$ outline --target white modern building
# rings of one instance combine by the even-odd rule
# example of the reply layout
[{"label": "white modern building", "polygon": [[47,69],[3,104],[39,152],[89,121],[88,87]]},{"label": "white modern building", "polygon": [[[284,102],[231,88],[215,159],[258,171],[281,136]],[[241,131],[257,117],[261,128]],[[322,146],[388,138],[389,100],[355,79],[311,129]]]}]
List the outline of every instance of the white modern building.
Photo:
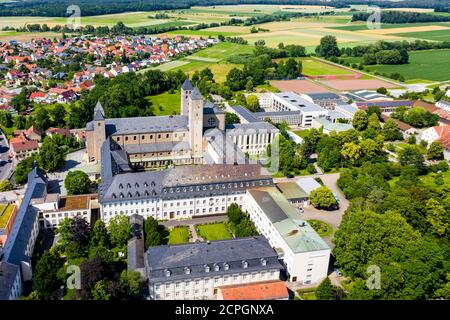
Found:
[{"label": "white modern building", "polygon": [[265,154],[268,146],[272,143],[279,131],[278,129],[268,122],[253,122],[255,123],[235,124],[226,128],[226,136],[230,138],[237,146],[241,151],[250,155],[256,155]]},{"label": "white modern building", "polygon": [[326,116],[329,112],[315,104],[310,101],[303,98],[299,95],[295,93],[291,92],[283,92],[281,93],[272,93],[272,98],[271,109],[274,111],[299,111],[301,115],[302,119],[300,126],[303,127],[311,127],[313,119],[317,117]]},{"label": "white modern building", "polygon": [[213,300],[217,299],[220,288],[224,286],[235,285],[242,285],[276,280],[280,280],[280,272],[283,268],[278,259],[277,254],[263,236],[197,243],[191,243],[179,245],[170,245],[150,247],[147,252],[145,261],[149,283],[149,290],[150,298],[154,300],[197,300],[204,299]]},{"label": "white modern building", "polygon": [[319,283],[327,276],[329,261],[331,251],[329,247],[307,222],[303,220],[298,212],[275,187],[266,187],[248,190],[244,208],[248,213],[251,219],[260,233],[267,238],[272,247],[277,251],[279,257],[285,264],[289,281],[305,284]]}]

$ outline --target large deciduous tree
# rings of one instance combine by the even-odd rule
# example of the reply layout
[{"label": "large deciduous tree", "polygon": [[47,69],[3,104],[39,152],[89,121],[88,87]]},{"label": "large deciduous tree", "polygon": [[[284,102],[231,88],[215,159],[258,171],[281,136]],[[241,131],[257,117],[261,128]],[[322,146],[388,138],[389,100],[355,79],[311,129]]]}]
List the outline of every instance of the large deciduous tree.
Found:
[{"label": "large deciduous tree", "polygon": [[79,170],[75,170],[77,171],[70,171],[67,175],[64,181],[64,185],[67,190],[69,195],[72,195],[85,194],[89,193],[90,180],[87,174]]},{"label": "large deciduous tree", "polygon": [[322,186],[312,191],[310,195],[310,202],[317,208],[329,209],[330,208],[337,204],[336,198],[331,190],[325,186]]}]

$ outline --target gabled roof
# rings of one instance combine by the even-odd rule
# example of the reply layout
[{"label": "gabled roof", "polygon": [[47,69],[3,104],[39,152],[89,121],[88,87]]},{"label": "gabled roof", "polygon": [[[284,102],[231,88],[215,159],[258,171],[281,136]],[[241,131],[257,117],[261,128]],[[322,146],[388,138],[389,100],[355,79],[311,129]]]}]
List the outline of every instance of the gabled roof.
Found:
[{"label": "gabled roof", "polygon": [[224,300],[269,300],[284,299],[288,299],[289,295],[285,282],[279,280],[274,281],[268,281],[244,284],[236,285],[223,286],[219,287],[221,292],[222,298]]}]

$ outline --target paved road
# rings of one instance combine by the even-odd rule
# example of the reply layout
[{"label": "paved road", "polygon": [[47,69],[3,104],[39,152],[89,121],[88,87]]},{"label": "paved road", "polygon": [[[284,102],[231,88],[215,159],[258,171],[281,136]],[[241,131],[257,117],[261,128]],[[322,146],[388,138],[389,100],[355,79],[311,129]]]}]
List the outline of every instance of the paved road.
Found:
[{"label": "paved road", "polygon": [[8,161],[9,147],[8,141],[3,133],[4,132],[1,132],[0,139],[0,180],[3,180],[8,178],[13,168],[12,163],[12,161]]},{"label": "paved road", "polygon": [[222,222],[227,220],[228,219],[227,215],[223,214],[225,215],[218,215],[195,218],[183,220],[171,220],[162,222],[161,224],[169,228],[172,228],[178,226],[186,226],[216,222]]},{"label": "paved road", "polygon": [[[309,220],[314,219],[321,220],[331,225],[334,231],[337,230],[342,220],[344,213],[348,207],[349,201],[345,197],[341,190],[337,187],[337,181],[340,177],[340,173],[332,173],[328,174],[318,174],[306,176],[297,176],[291,179],[285,178],[274,178],[275,182],[280,182],[295,181],[302,178],[309,177],[315,178],[320,177],[325,185],[330,189],[338,196],[340,203],[340,208],[337,210],[329,211],[323,210],[319,210],[311,206],[304,208],[304,212],[302,215],[305,220]],[[332,248],[334,248],[332,241],[334,233],[330,237],[324,238],[325,242]]]}]

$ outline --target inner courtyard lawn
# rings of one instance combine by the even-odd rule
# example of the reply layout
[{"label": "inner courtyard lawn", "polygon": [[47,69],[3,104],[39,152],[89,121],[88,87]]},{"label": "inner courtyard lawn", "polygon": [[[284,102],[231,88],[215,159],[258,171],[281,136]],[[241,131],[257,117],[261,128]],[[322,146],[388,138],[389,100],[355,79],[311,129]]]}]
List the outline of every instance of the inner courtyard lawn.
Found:
[{"label": "inner courtyard lawn", "polygon": [[190,236],[190,232],[188,227],[186,226],[176,226],[178,227],[174,227],[170,232],[169,237],[168,244],[181,244],[189,242]]},{"label": "inner courtyard lawn", "polygon": [[218,223],[198,225],[196,227],[197,234],[205,240],[213,241],[214,240],[222,240],[229,239],[233,238],[233,237],[230,231],[226,225],[222,222],[221,222],[219,223]]}]

